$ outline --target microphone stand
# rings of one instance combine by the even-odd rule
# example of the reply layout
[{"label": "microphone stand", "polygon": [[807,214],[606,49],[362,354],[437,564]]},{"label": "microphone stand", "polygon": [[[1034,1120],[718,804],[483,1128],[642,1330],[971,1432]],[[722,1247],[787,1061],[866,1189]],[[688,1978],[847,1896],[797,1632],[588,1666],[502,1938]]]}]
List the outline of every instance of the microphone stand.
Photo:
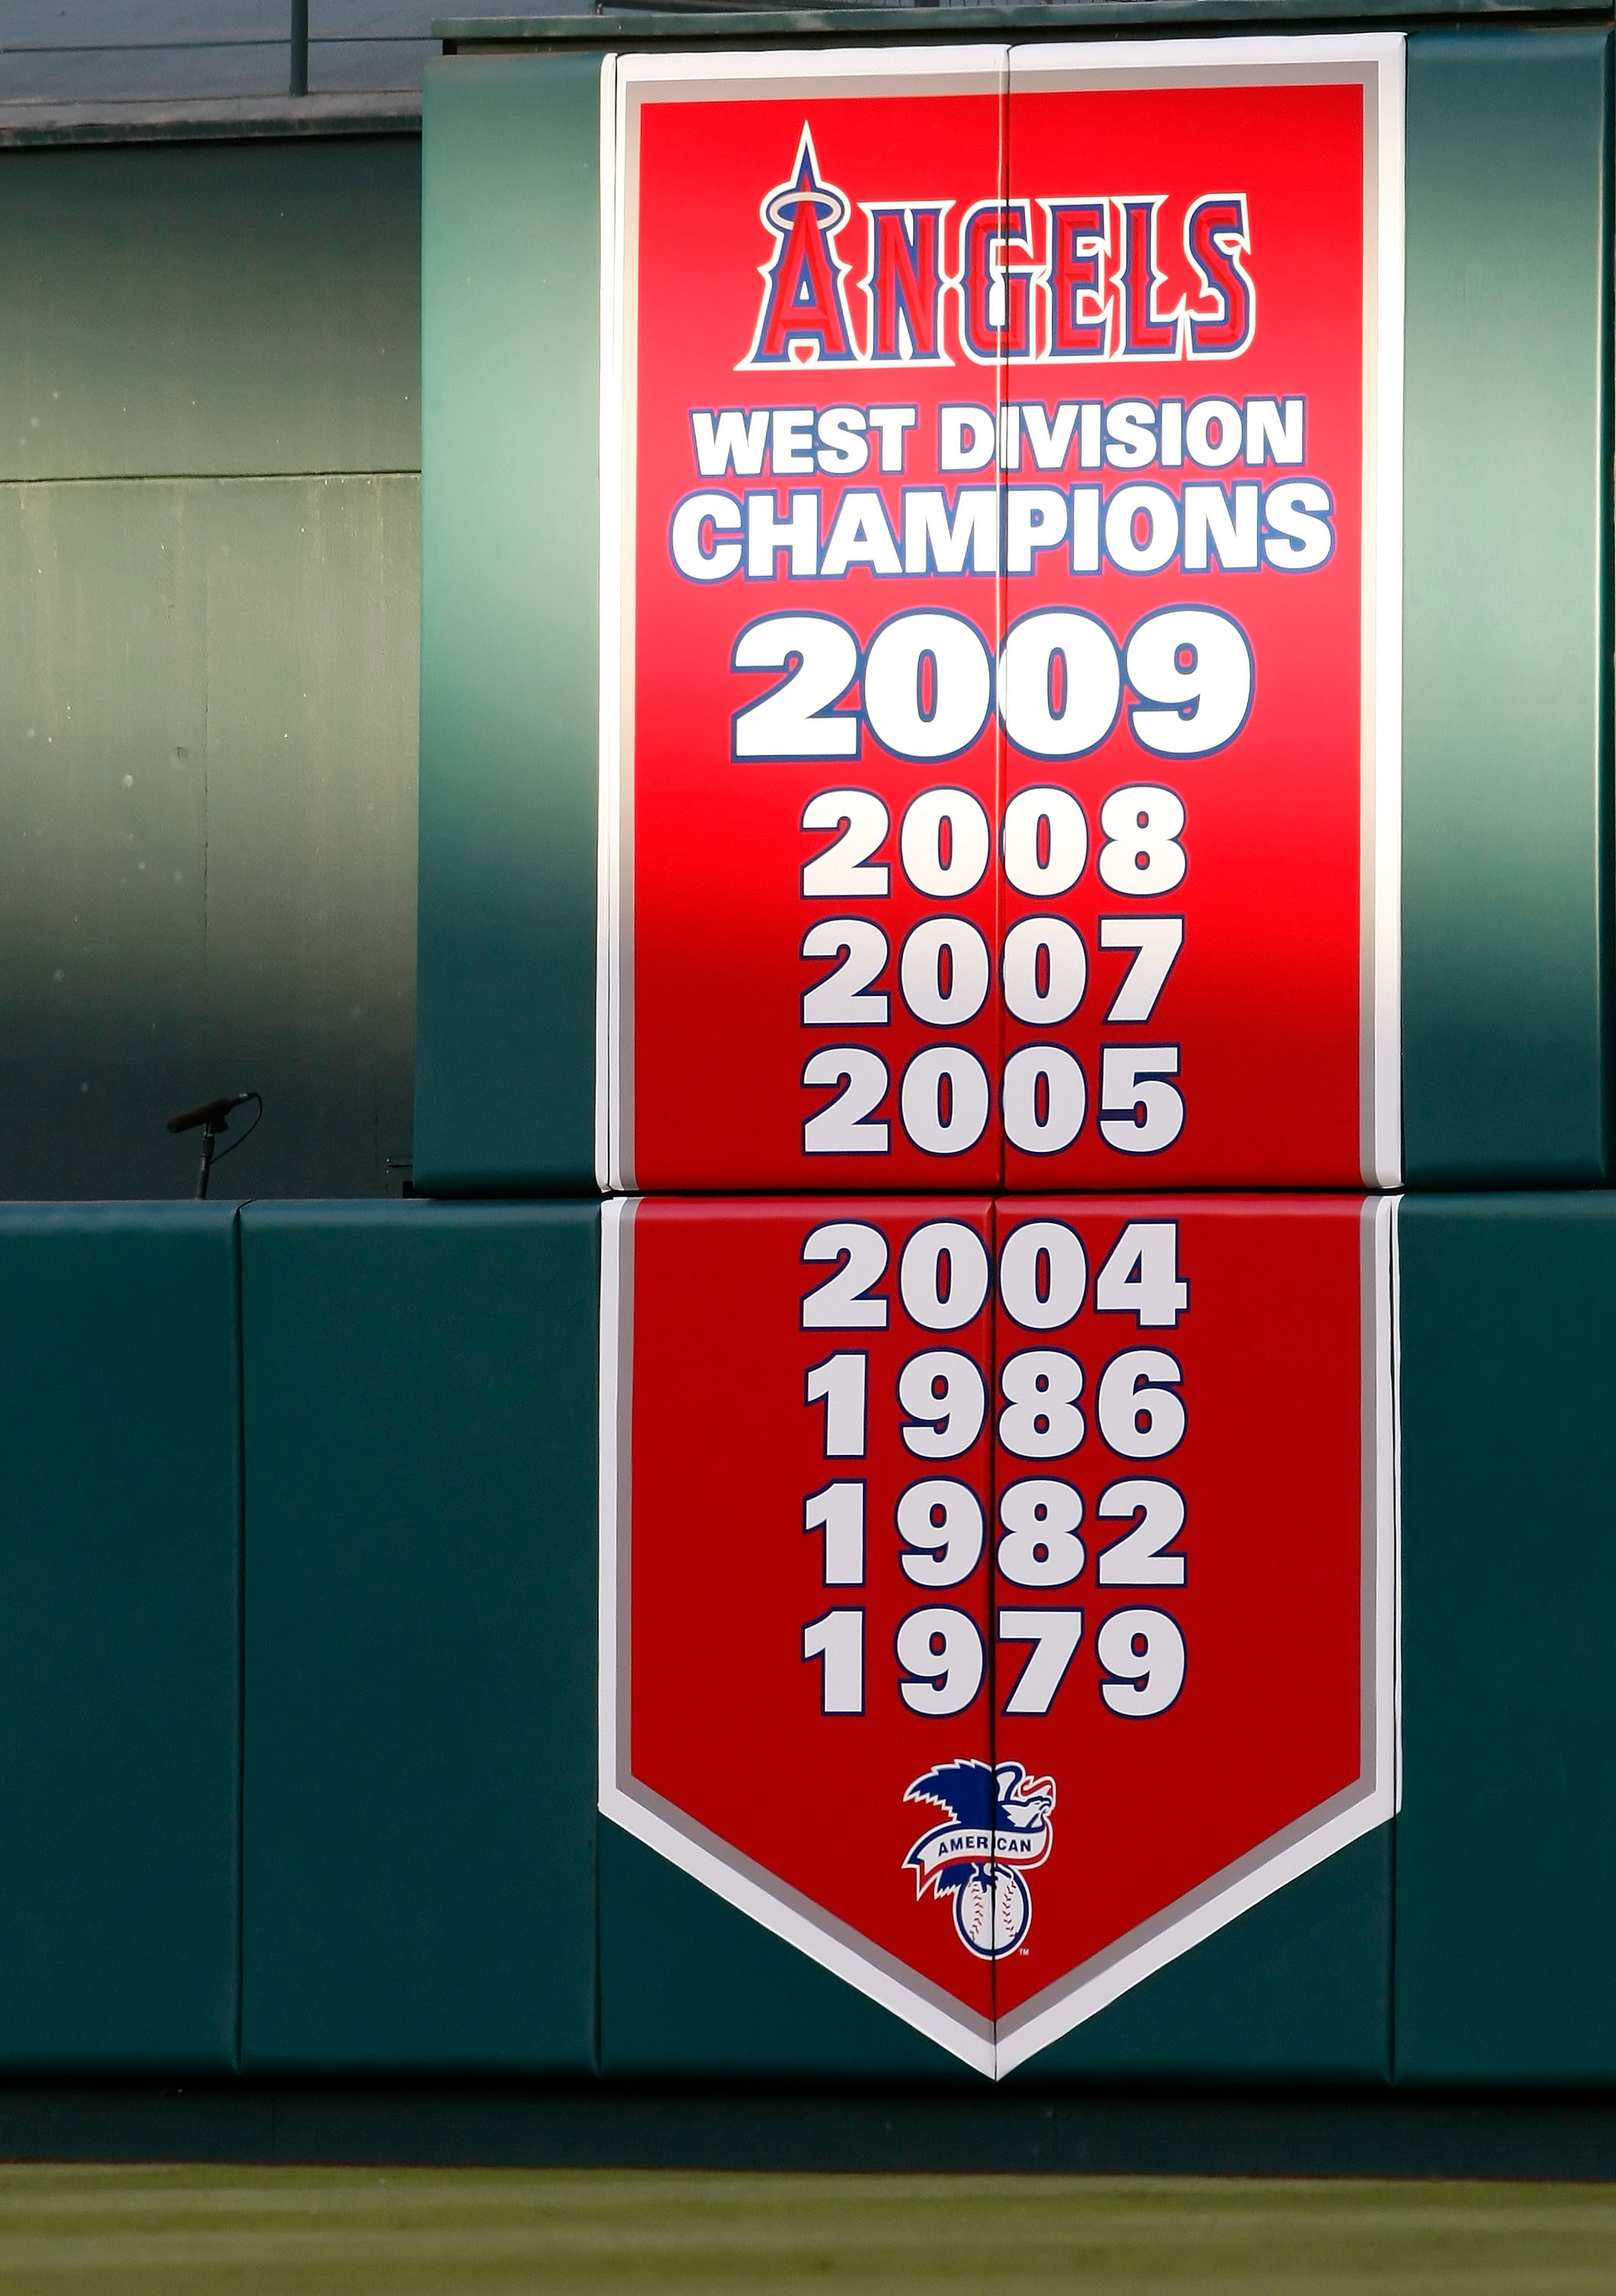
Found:
[{"label": "microphone stand", "polygon": [[213,1120],[204,1120],[201,1129],[200,1162],[193,1193],[193,1201],[204,1201],[208,1196],[210,1171],[215,1152],[217,1134]]},{"label": "microphone stand", "polygon": [[167,1129],[173,1135],[200,1127],[201,1131],[201,1153],[193,1201],[206,1201],[217,1137],[228,1129],[229,1115],[249,1101],[258,1102],[258,1116],[243,1138],[250,1136],[262,1115],[262,1100],[257,1093],[245,1090],[202,1103],[168,1120]]}]

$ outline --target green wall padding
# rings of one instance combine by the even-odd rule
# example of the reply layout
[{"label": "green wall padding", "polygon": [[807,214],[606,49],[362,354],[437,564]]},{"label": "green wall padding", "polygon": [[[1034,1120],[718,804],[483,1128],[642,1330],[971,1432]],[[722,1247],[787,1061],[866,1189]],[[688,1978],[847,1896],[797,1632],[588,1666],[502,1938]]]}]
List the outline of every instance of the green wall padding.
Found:
[{"label": "green wall padding", "polygon": [[595,2062],[595,1329],[598,1215],[593,1206],[440,1207],[406,1204],[250,1206],[242,1214],[248,1534],[242,2052],[248,2069],[401,2067],[587,2071]]},{"label": "green wall padding", "polygon": [[1610,1623],[1616,1608],[1616,1417],[1610,1402],[1616,1374],[1616,1194],[1407,1198],[1401,1210],[1404,1798],[1397,1829],[1395,2066],[1400,2081],[1568,2084],[1616,2078],[1616,1684]]},{"label": "green wall padding", "polygon": [[30,1207],[0,1206],[0,1390],[5,1398],[0,1479],[0,2066],[228,2071],[236,2052],[240,1511],[235,1213],[224,1205]]},{"label": "green wall padding", "polygon": [[986,2088],[984,2079],[904,2021],[723,1899],[603,1817],[600,1823],[601,2064],[607,2075],[792,2079],[923,2080]]},{"label": "green wall padding", "polygon": [[1392,1830],[1388,1826],[1353,1842],[1146,1980],[1027,2063],[1010,2078],[1019,2082],[1093,2078],[1199,2082],[1265,2080],[1342,2084],[1384,2083],[1390,2076]]},{"label": "green wall padding", "polygon": [[[1098,2079],[1197,2081],[1268,2079],[1340,2083],[1384,2082],[1390,2076],[1390,1835],[1386,1828],[1341,1852],[1131,1991],[1006,2077],[1013,2087]],[[942,2081],[983,2090],[988,2083],[898,2019],[745,1916],[605,1819],[600,1843],[602,2070],[623,2076]]]}]

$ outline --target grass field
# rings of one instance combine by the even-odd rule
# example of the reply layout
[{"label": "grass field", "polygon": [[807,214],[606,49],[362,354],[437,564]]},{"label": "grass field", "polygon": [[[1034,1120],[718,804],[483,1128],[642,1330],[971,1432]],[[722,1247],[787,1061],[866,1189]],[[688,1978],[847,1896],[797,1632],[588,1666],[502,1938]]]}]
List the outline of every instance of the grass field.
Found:
[{"label": "grass field", "polygon": [[200,2296],[571,2296],[571,2292],[767,2292],[1025,2291],[1251,2296],[1301,2290],[1308,2296],[1457,2296],[1457,2292],[1616,2292],[1616,2186],[1129,2178],[806,2176],[660,2173],[0,2166],[0,2295]]}]

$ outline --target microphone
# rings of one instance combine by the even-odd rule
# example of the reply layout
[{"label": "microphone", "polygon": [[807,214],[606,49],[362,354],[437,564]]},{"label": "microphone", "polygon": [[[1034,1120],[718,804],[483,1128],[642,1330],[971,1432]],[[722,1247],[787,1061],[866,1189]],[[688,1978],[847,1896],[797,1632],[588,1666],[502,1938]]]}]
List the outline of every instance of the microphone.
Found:
[{"label": "microphone", "polygon": [[168,1120],[167,1128],[170,1134],[179,1134],[201,1125],[218,1129],[227,1128],[228,1115],[256,1095],[249,1092],[239,1092],[211,1100],[175,1116]]},{"label": "microphone", "polygon": [[176,1114],[167,1121],[169,1134],[180,1134],[200,1127],[202,1134],[200,1162],[193,1194],[195,1201],[207,1199],[210,1169],[215,1158],[217,1136],[228,1129],[229,1116],[249,1102],[258,1103],[258,1112],[253,1124],[230,1148],[216,1152],[223,1157],[250,1137],[263,1117],[262,1095],[249,1090],[223,1095]]}]

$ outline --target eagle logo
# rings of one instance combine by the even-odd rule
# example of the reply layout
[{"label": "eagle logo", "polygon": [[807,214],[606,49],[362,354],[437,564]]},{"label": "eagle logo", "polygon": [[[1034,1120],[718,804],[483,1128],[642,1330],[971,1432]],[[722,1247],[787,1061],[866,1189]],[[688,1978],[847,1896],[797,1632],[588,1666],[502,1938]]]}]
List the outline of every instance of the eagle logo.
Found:
[{"label": "eagle logo", "polygon": [[903,1863],[915,1871],[917,1897],[952,1898],[955,1925],[962,1943],[976,1956],[993,1961],[1021,1945],[1030,1927],[1033,1903],[1025,1874],[1048,1857],[1052,1844],[1051,1816],[1057,1794],[1053,1776],[1029,1777],[1022,1764],[965,1759],[934,1767],[908,1785],[904,1800],[928,1803],[948,1813],[949,1823],[932,1827],[915,1843]]}]

